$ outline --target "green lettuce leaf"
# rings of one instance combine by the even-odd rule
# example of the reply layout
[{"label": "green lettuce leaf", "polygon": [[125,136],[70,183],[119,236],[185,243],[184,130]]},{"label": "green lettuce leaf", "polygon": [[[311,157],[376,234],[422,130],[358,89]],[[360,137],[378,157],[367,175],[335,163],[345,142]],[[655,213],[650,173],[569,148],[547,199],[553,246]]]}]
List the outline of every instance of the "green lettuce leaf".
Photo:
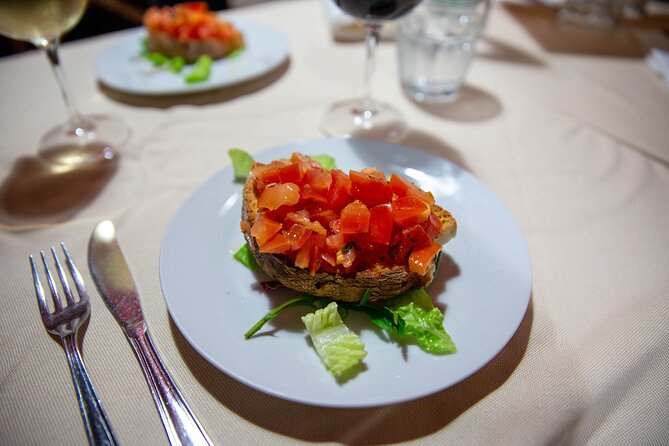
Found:
[{"label": "green lettuce leaf", "polygon": [[391,303],[390,310],[403,321],[403,326],[399,333],[401,337],[409,337],[415,340],[421,349],[431,354],[449,354],[457,351],[456,347],[450,336],[445,330],[443,323],[444,317],[439,308],[435,307],[426,291],[422,288],[410,290],[397,298]]},{"label": "green lettuce leaf", "polygon": [[232,148],[228,150],[228,154],[231,159],[233,170],[234,176],[236,181],[245,181],[249,174],[252,168],[254,163],[254,159],[250,154],[243,150],[238,148]]},{"label": "green lettuce leaf", "polygon": [[259,270],[259,266],[257,263],[250,250],[247,242],[233,255],[234,258],[253,271]]},{"label": "green lettuce leaf", "polygon": [[315,155],[310,157],[317,162],[327,170],[332,170],[335,166],[335,159],[331,156],[323,154],[319,155]]},{"label": "green lettuce leaf", "polygon": [[202,82],[208,79],[210,74],[211,68],[213,61],[211,57],[207,55],[202,55],[197,58],[194,64],[191,72],[186,75],[185,79],[187,83],[193,83]]},{"label": "green lettuce leaf", "polygon": [[311,338],[314,347],[316,351],[329,373],[336,377],[340,377],[346,372],[360,363],[367,353],[363,344],[358,335],[348,329],[339,315],[337,303],[333,301],[324,308],[317,310],[302,317],[303,322]]}]

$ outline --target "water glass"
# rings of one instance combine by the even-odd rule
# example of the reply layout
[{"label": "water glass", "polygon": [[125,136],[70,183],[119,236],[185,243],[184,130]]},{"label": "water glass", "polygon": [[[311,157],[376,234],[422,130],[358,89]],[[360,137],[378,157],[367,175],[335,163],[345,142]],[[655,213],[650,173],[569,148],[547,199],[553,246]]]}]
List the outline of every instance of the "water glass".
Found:
[{"label": "water glass", "polygon": [[490,5],[490,0],[426,0],[411,13],[399,21],[396,31],[400,78],[404,91],[415,101],[437,103],[454,102],[464,82],[465,76],[473,56],[475,45],[485,24]]}]

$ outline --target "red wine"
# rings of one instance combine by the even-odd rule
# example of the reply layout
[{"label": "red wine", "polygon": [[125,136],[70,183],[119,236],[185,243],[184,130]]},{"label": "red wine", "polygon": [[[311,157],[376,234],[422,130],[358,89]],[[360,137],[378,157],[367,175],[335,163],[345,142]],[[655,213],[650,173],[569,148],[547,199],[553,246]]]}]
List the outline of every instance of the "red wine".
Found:
[{"label": "red wine", "polygon": [[401,16],[407,13],[417,5],[422,0],[335,0],[336,4],[344,11],[353,16],[372,21],[381,20],[391,20]]}]

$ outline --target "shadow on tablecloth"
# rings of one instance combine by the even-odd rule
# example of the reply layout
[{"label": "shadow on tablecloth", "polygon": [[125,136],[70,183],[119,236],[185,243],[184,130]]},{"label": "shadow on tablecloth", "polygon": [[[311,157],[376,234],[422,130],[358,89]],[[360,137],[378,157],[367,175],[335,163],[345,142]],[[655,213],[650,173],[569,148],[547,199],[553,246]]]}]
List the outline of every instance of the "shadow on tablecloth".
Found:
[{"label": "shadow on tablecloth", "polygon": [[65,222],[85,208],[107,185],[118,169],[118,159],[84,166],[73,167],[54,165],[45,162],[36,157],[25,156],[16,160],[9,175],[0,186],[0,226],[11,228],[50,225]]}]

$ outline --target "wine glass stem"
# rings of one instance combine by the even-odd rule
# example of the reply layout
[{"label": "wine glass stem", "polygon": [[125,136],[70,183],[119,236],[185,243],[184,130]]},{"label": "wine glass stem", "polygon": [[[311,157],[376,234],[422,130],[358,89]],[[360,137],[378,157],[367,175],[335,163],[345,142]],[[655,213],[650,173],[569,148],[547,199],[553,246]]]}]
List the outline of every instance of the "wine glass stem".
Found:
[{"label": "wine glass stem", "polygon": [[365,32],[366,52],[366,59],[363,84],[362,101],[363,111],[373,114],[375,111],[373,104],[371,92],[371,82],[374,70],[375,58],[375,50],[379,41],[381,24],[372,22],[366,21],[364,25]]},{"label": "wine glass stem", "polygon": [[59,85],[60,89],[69,118],[70,125],[74,128],[80,128],[83,124],[81,116],[78,111],[71,94],[66,80],[64,71],[61,66],[58,52],[59,42],[59,38],[55,38],[53,39],[45,39],[39,44],[44,50],[46,54]]}]

